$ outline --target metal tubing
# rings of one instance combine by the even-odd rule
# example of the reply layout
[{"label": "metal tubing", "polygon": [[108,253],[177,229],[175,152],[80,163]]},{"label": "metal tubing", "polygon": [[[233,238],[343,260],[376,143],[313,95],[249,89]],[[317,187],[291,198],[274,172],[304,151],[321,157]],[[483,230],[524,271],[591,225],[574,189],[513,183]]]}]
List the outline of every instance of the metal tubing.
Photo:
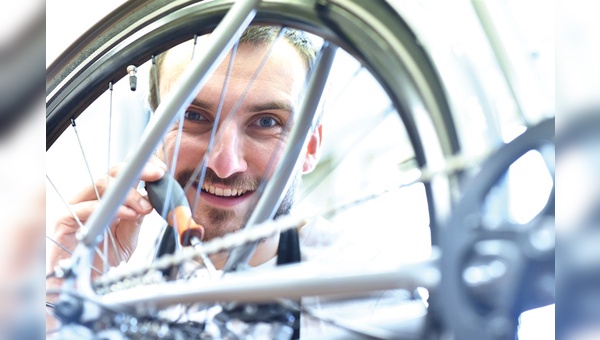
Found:
[{"label": "metal tubing", "polygon": [[206,302],[211,303],[232,301],[241,302],[264,302],[282,298],[295,299],[307,296],[328,296],[344,298],[351,296],[360,296],[370,291],[393,289],[407,289],[411,290],[421,287],[435,289],[441,278],[437,263],[440,254],[436,254],[426,261],[403,265],[391,264],[384,266],[368,266],[352,264],[340,265],[325,265],[317,261],[300,263],[260,270],[260,275],[253,270],[231,273],[219,279],[194,282],[187,281],[162,284],[158,287],[153,285],[137,287],[120,292],[110,293],[102,297],[101,303],[107,307],[133,307],[145,309],[161,308],[182,303],[197,303]]},{"label": "metal tubing", "polygon": [[[244,1],[236,1],[221,22],[210,36],[209,46],[205,55],[191,62],[190,66],[185,70],[179,83],[181,87],[170,96],[166,98],[158,108],[135,151],[132,158],[107,191],[99,208],[92,214],[84,232],[81,241],[75,251],[73,256],[81,256],[82,252],[91,252],[100,239],[102,231],[109,225],[118,208],[122,203],[126,195],[137,179],[142,168],[148,160],[161,139],[163,134],[172,123],[177,113],[190,103],[215,69],[242,34],[254,17],[259,0],[248,0]],[[83,272],[90,272],[82,265]],[[88,276],[80,281],[90,280]]]},{"label": "metal tubing", "polygon": [[[267,184],[260,200],[246,224],[245,228],[252,228],[257,225],[272,219],[283,198],[290,184],[290,178],[297,166],[302,152],[306,145],[310,131],[314,126],[316,114],[323,90],[327,81],[330,70],[334,60],[337,47],[330,43],[323,47],[322,53],[310,78],[307,87],[307,94],[304,99],[299,110],[298,119],[294,126],[284,149],[282,161],[278,165],[272,177]],[[248,262],[256,247],[257,241],[233,250],[224,268],[224,272],[237,270]]]}]

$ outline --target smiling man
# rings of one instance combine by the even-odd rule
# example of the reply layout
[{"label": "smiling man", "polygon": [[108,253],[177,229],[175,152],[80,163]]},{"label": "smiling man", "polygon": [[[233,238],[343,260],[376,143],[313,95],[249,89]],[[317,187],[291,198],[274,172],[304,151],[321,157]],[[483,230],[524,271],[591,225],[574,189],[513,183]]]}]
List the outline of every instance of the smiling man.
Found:
[{"label": "smiling man", "polygon": [[[142,171],[140,180],[151,182],[162,178],[167,168],[165,164],[177,154],[175,177],[184,187],[207,153],[207,170],[199,197],[195,197],[199,184],[197,180],[186,193],[189,203],[198,202],[193,209],[195,221],[205,228],[204,240],[222,236],[243,227],[258,198],[256,190],[261,181],[272,176],[272,163],[277,162],[293,121],[294,111],[299,105],[308,71],[315,58],[315,49],[304,34],[288,28],[281,35],[278,27],[251,26],[244,33],[237,48],[222,62],[186,110],[183,119],[173,125],[164,138],[164,143]],[[117,246],[117,254],[109,254],[110,265],[115,265],[121,260],[128,260],[136,249],[142,220],[154,210],[147,198],[132,188],[119,210],[111,227]],[[158,79],[152,79],[149,100],[152,107],[156,109],[159,97],[164,98],[170,94],[192,57],[193,44],[188,42],[177,46],[160,56],[157,61]],[[294,176],[291,187],[278,210],[277,215],[288,214],[293,203],[294,193],[302,174],[312,171],[318,162],[322,136],[322,126],[313,128],[299,169]],[[106,183],[114,180],[105,177],[85,188],[70,200],[71,209],[84,224],[98,206],[96,188],[101,196],[106,191]],[[53,238],[68,250],[73,250],[77,242],[78,223],[70,213],[56,222]],[[278,235],[261,242],[249,263],[255,267],[277,257],[280,241]],[[51,250],[47,263],[50,272],[61,259],[71,256],[57,247]],[[216,268],[223,268],[228,254],[218,254],[213,258]],[[123,165],[117,165],[108,172],[110,177],[116,177]],[[212,142],[210,137],[216,124],[217,138]],[[205,37],[200,37],[200,46]],[[158,89],[152,86],[157,83]]]},{"label": "smiling man", "polygon": [[[163,160],[170,159],[175,153],[175,146],[180,145],[175,177],[184,188],[209,149],[213,129],[215,124],[218,132],[207,158],[207,168],[200,194],[196,197],[198,182],[194,180],[194,185],[186,193],[189,202],[197,202],[194,212],[196,222],[204,227],[206,240],[222,236],[243,227],[258,198],[255,192],[260,182],[272,175],[273,162],[277,162],[293,122],[294,109],[299,106],[309,68],[314,59],[315,52],[308,39],[296,30],[285,30],[278,39],[279,27],[249,27],[242,37],[233,57],[231,52],[206,83],[185,112],[183,121],[175,124],[165,137],[165,147],[158,147],[158,157]],[[169,95],[191,59],[193,46],[185,42],[162,55],[157,59],[159,93],[162,98]],[[320,149],[322,128],[317,126],[310,137],[302,165],[294,177],[291,186],[277,212],[277,216],[289,213],[293,203],[295,189],[300,183],[300,174],[312,171],[317,163]],[[250,262],[251,266],[260,264],[276,256],[278,235],[260,244]],[[221,254],[219,258],[213,258],[217,267],[221,267],[226,259],[227,254]],[[155,88],[151,86],[150,101],[153,107],[157,106]],[[151,85],[156,83],[152,78]]]},{"label": "smiling man", "polygon": [[[251,26],[244,33],[238,45],[217,68],[186,110],[182,119],[174,124],[164,138],[164,145],[159,146],[156,153],[142,170],[140,180],[148,182],[156,181],[163,177],[170,162],[177,155],[175,178],[184,188],[191,179],[193,183],[185,194],[190,204],[197,203],[192,209],[195,222],[205,227],[204,240],[209,240],[240,229],[244,226],[257,201],[257,189],[261,182],[272,175],[274,162],[278,161],[294,120],[295,110],[300,103],[308,71],[315,58],[315,49],[303,33],[289,29],[279,34],[281,28]],[[110,265],[117,265],[119,261],[127,261],[136,249],[143,219],[155,209],[146,197],[132,187],[110,228],[115,240],[117,252],[108,254]],[[193,44],[189,42],[176,46],[157,59],[157,80],[151,77],[149,99],[153,110],[158,106],[158,98],[169,96],[192,57]],[[283,234],[271,237],[260,243],[249,263],[254,267],[267,263],[280,264],[300,261],[298,233],[289,237]],[[312,130],[302,161],[294,176],[290,188],[277,211],[277,215],[288,214],[293,204],[295,190],[300,183],[300,176],[313,170],[319,158],[323,128],[319,125]],[[71,209],[84,224],[99,204],[96,191],[103,196],[108,182],[115,182],[110,177],[116,177],[123,165],[112,167],[108,175],[85,188],[70,200]],[[70,213],[59,219],[55,226],[53,238],[68,250],[73,250],[77,242],[78,223]],[[48,272],[52,271],[57,263],[71,255],[59,247],[52,248],[47,259]],[[192,179],[193,173],[207,155],[205,179],[200,189],[198,179]],[[211,257],[215,266],[222,269],[229,254],[222,253]],[[49,279],[46,287],[57,287],[61,280]],[[214,126],[217,130],[216,139],[210,140]],[[103,265],[97,258],[96,266],[101,269]],[[199,39],[200,47],[205,37]]]},{"label": "smiling man", "polygon": [[[238,45],[216,69],[182,114],[182,118],[170,127],[156,153],[141,171],[140,180],[147,182],[159,181],[167,173],[167,167],[177,156],[172,176],[186,189],[185,195],[192,208],[194,221],[204,228],[204,241],[220,237],[244,227],[260,196],[258,188],[273,175],[274,165],[279,161],[303,95],[307,75],[315,59],[315,50],[308,39],[300,32],[288,28],[280,35],[280,28],[251,26],[244,33]],[[265,239],[258,244],[248,263],[254,267],[266,267],[302,261],[338,260],[357,265],[357,259],[364,260],[365,247],[356,252],[351,239],[343,240],[340,227],[318,218],[297,229],[292,229]],[[140,230],[148,231],[153,221],[148,215],[163,207],[153,207],[148,198],[132,187],[110,228],[115,239],[116,253],[109,247],[109,265],[117,265],[119,261],[127,261],[137,249],[136,255],[145,253],[143,247],[154,247],[154,243],[137,245]],[[156,74],[151,72],[149,99],[152,109],[156,110],[160,99],[171,95],[193,55],[193,42],[186,42],[171,49],[157,58]],[[288,190],[275,216],[289,214],[294,204],[295,193],[301,182],[301,176],[313,170],[319,160],[322,138],[322,127],[319,122],[311,131]],[[330,338],[344,331],[312,317],[301,317],[297,310],[285,310],[293,315],[293,330],[292,338],[298,338],[301,330],[304,338]],[[365,303],[335,305],[330,309],[334,315],[356,315],[357,320],[372,316],[377,306],[387,306],[384,301],[399,301],[398,295],[377,293]],[[84,224],[99,204],[94,186],[89,185],[71,199],[71,209]],[[67,249],[73,250],[77,242],[78,223],[72,215],[65,215],[56,222],[53,238]],[[109,176],[96,181],[95,185],[99,194],[103,196],[108,182],[113,183],[122,166],[118,165],[109,170]],[[49,273],[60,259],[70,257],[69,253],[58,247],[53,247],[47,259]],[[224,252],[210,256],[216,269],[223,269],[230,254]],[[324,308],[318,297],[299,300],[304,308]],[[175,237],[164,236],[160,248],[175,248]],[[199,165],[205,161],[206,171],[202,183],[194,176]],[[60,280],[53,278],[47,281],[47,288],[60,288]],[[202,279],[204,272],[198,270],[193,278]],[[101,270],[104,264],[97,260],[94,265]],[[200,38],[198,50],[205,38]],[[216,138],[210,138],[216,128]],[[373,258],[368,256],[370,266]]]}]

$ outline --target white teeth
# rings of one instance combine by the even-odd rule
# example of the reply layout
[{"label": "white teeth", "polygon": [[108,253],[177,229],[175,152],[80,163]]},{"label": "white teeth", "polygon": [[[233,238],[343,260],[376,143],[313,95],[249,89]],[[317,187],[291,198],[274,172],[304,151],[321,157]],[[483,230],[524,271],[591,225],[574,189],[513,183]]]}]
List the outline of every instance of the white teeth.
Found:
[{"label": "white teeth", "polygon": [[246,192],[246,190],[232,188],[234,189],[228,188],[224,189],[220,188],[216,188],[212,185],[204,184],[202,188],[203,190],[208,192],[217,196],[223,196],[227,197],[236,196],[240,196]]}]

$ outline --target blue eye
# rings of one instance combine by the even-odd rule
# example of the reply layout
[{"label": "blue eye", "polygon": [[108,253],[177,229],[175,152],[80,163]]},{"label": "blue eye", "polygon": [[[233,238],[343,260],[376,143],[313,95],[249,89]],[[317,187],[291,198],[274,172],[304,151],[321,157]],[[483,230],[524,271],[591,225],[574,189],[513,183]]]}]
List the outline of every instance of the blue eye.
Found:
[{"label": "blue eye", "polygon": [[184,115],[186,119],[194,121],[204,121],[208,120],[200,113],[195,111],[186,111]]},{"label": "blue eye", "polygon": [[277,123],[275,119],[271,117],[260,117],[256,122],[259,127],[265,127],[263,128],[271,127],[275,126]]}]

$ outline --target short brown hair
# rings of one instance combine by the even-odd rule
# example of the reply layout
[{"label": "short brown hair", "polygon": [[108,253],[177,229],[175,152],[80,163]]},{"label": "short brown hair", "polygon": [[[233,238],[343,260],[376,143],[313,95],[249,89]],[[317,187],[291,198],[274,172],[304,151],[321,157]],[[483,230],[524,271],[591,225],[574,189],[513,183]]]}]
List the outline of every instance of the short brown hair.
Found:
[{"label": "short brown hair", "polygon": [[[240,39],[240,44],[246,44],[259,45],[273,42],[283,29],[282,35],[298,50],[307,63],[308,69],[311,68],[316,58],[316,54],[317,50],[312,41],[305,32],[299,30],[288,28],[283,28],[275,26],[266,26],[250,25],[243,33]],[[148,100],[152,111],[155,111],[160,101],[159,96],[159,90],[158,86],[159,82],[158,75],[161,68],[164,62],[167,51],[156,57],[156,68],[151,68],[149,79],[149,89]]]}]

